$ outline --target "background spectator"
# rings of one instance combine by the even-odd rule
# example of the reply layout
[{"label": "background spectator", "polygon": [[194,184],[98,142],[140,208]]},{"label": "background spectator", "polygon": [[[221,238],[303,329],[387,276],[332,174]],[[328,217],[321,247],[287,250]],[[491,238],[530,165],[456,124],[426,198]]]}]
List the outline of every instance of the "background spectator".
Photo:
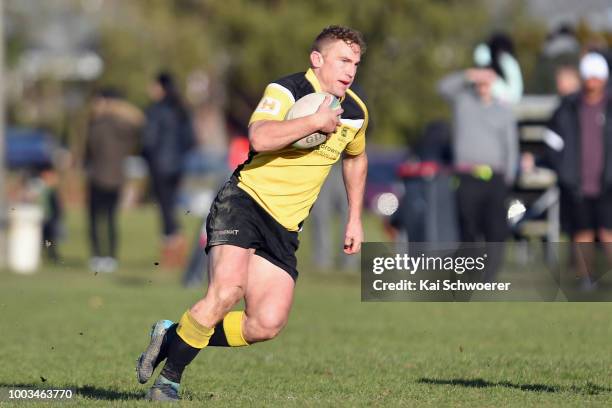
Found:
[{"label": "background spectator", "polygon": [[410,161],[406,163],[398,170],[404,185],[404,194],[399,201],[398,209],[390,218],[390,225],[401,233],[400,239],[406,239],[410,242],[455,242],[459,240],[458,233],[456,208],[455,189],[451,187],[452,183],[450,168],[452,164],[452,138],[450,124],[443,120],[435,120],[427,124],[419,141],[415,147],[416,161]]},{"label": "background spectator", "polygon": [[553,115],[548,127],[560,143],[553,144],[557,149],[551,149],[551,162],[558,175],[558,181],[561,191],[561,209],[563,226],[570,234],[576,250],[576,262],[582,282],[582,288],[589,291],[594,286],[589,271],[593,256],[593,246],[589,244],[594,242],[596,237],[603,243],[612,242],[612,163],[609,156],[612,151],[612,105],[606,92],[606,84],[609,74],[609,69],[605,59],[598,53],[588,53],[580,61],[580,75],[582,79],[582,91],[565,97]]},{"label": "background spectator", "polygon": [[85,164],[88,188],[88,200],[89,232],[91,251],[90,268],[97,272],[112,272],[118,267],[117,258],[118,235],[117,230],[117,206],[124,179],[123,171],[125,158],[136,149],[143,122],[143,115],[137,108],[121,98],[119,93],[112,89],[105,89],[95,95],[93,100],[87,134]]},{"label": "background spectator", "polygon": [[514,54],[514,46],[510,37],[503,33],[495,33],[490,38],[487,43],[478,45],[474,51],[474,58],[476,65],[482,68],[491,68],[497,75],[491,86],[491,90],[493,97],[504,103],[515,104],[519,102],[523,93],[523,79],[520,66]]},{"label": "background spectator", "polygon": [[549,33],[545,41],[542,45],[535,67],[535,71],[531,83],[531,88],[532,92],[542,94],[551,94],[555,92],[555,79],[550,75],[560,66],[573,65],[577,65],[580,53],[580,44],[572,27],[567,24],[561,24],[559,27]]},{"label": "background spectator", "polygon": [[59,180],[59,176],[56,170],[51,166],[42,170],[40,176],[43,183],[43,188],[41,192],[41,200],[43,207],[43,229],[42,234],[43,242],[48,257],[52,262],[56,263],[60,262],[60,256],[58,246],[63,234],[63,218],[64,212],[62,203],[58,192]]},{"label": "background spectator", "polygon": [[561,65],[556,69],[555,73],[555,77],[556,93],[560,96],[565,96],[579,91],[581,85],[580,76],[577,69],[574,65]]},{"label": "background spectator", "polygon": [[183,172],[183,165],[186,154],[193,145],[194,141],[192,125],[190,115],[175,84],[173,77],[169,73],[161,72],[150,86],[150,96],[153,102],[146,111],[146,123],[143,140],[143,154],[148,164],[154,194],[160,209],[161,215],[163,239],[162,246],[162,265],[168,267],[176,267],[182,265],[185,256],[186,246],[186,241],[180,232],[180,227],[175,211],[178,190]]},{"label": "background spectator", "polygon": [[462,242],[475,242],[483,239],[490,244],[485,280],[492,281],[502,257],[503,242],[507,239],[508,229],[505,202],[509,186],[513,183],[517,169],[518,155],[518,139],[516,122],[510,109],[495,99],[492,93],[492,86],[497,77],[492,69],[468,69],[468,70],[451,74],[440,81],[438,88],[440,94],[452,104],[453,116],[453,154],[460,183],[457,192],[458,212]]}]

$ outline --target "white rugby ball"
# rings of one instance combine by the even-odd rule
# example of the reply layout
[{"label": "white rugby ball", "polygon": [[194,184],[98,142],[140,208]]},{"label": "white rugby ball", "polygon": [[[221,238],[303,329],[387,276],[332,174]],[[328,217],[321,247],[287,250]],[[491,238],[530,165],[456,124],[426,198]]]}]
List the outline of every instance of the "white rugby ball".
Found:
[{"label": "white rugby ball", "polygon": [[[338,98],[326,92],[315,92],[304,96],[294,103],[294,104],[289,110],[286,115],[285,120],[295,119],[313,114],[317,111],[321,104],[327,96],[331,96],[332,98],[330,105],[333,110],[341,106]],[[298,140],[292,144],[293,147],[301,149],[306,149],[314,147],[326,141],[328,135],[324,133],[319,133],[317,132],[306,136]]]}]

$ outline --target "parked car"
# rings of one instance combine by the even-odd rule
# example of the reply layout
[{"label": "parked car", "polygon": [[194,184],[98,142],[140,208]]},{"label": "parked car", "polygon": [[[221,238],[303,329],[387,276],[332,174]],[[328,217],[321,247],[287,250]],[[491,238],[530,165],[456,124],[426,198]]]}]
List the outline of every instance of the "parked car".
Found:
[{"label": "parked car", "polygon": [[48,167],[52,164],[54,152],[57,147],[56,143],[51,135],[45,132],[38,130],[26,128],[8,128],[6,132],[6,162],[8,167],[13,170],[20,169]]}]

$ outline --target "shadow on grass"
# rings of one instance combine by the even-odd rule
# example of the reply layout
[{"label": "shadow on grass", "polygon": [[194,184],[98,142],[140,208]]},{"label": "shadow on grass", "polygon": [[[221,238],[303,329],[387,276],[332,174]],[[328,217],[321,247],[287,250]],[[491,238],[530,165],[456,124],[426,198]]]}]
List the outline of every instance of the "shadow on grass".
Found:
[{"label": "shadow on grass", "polygon": [[416,382],[423,384],[460,386],[474,388],[503,387],[533,392],[548,393],[567,392],[577,394],[597,395],[612,392],[610,388],[601,386],[588,382],[581,386],[574,385],[570,386],[549,385],[541,384],[518,384],[507,381],[491,382],[480,378],[472,379],[442,379],[420,378]]},{"label": "shadow on grass", "polygon": [[84,386],[76,388],[76,393],[81,396],[87,398],[101,400],[140,400],[144,399],[145,395],[143,392],[127,392],[108,389],[93,386],[89,385]]},{"label": "shadow on grass", "polygon": [[0,388],[39,389],[72,389],[75,395],[80,397],[98,400],[143,400],[146,394],[142,392],[127,392],[87,385],[76,387],[64,384],[60,386],[51,384],[48,384],[44,383],[14,383],[10,384],[4,383],[0,383]]}]

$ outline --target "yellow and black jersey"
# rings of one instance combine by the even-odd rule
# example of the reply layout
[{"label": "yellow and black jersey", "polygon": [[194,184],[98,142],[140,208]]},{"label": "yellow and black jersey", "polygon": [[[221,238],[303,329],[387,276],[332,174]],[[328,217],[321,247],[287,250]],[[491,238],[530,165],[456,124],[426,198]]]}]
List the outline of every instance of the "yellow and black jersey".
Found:
[{"label": "yellow and black jersey", "polygon": [[[368,112],[365,104],[355,92],[349,89],[340,104],[343,110],[340,126],[325,143],[309,149],[299,149],[289,146],[280,150],[271,152],[250,152],[248,159],[234,172],[238,179],[238,186],[246,192],[278,222],[290,231],[297,231],[313,205],[326,178],[333,164],[338,161],[343,151],[349,155],[360,155],[365,149],[365,135],[368,122]],[[309,69],[306,73],[299,73],[287,76],[271,83],[266,87],[263,97],[251,117],[249,124],[261,120],[275,120],[282,121],[293,104],[302,97],[310,93],[321,91],[321,87],[313,71]]]}]

